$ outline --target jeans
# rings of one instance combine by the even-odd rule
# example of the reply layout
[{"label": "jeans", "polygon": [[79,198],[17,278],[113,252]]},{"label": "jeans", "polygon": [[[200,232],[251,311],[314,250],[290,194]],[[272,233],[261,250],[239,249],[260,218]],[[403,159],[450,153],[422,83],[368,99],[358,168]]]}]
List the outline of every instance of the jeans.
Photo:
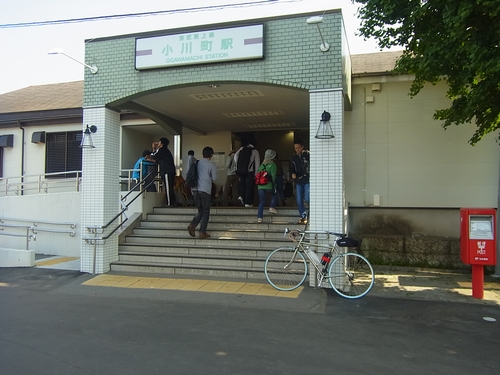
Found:
[{"label": "jeans", "polygon": [[206,233],[207,228],[210,214],[211,200],[211,195],[205,192],[201,191],[193,190],[193,195],[195,206],[197,207],[198,211],[192,220],[190,224],[195,227],[201,222],[199,233]]},{"label": "jeans", "polygon": [[296,198],[298,206],[299,213],[302,218],[306,216],[306,212],[305,207],[303,201],[305,200],[309,207],[310,200],[309,183],[306,184],[296,184]]},{"label": "jeans", "polygon": [[263,211],[267,193],[272,195],[271,197],[270,208],[275,208],[277,203],[277,195],[274,189],[258,189],[259,200],[258,213],[258,218],[263,218]]}]

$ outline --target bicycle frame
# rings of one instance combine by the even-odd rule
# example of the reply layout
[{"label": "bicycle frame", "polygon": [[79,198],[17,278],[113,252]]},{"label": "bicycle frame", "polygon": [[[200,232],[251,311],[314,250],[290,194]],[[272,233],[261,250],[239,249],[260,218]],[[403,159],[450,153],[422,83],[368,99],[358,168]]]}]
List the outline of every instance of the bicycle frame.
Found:
[{"label": "bicycle frame", "polygon": [[[329,264],[342,255],[340,247],[336,246],[337,241],[340,237],[336,234],[334,245],[327,245],[310,242],[305,241],[307,235],[309,234],[325,236],[322,238],[316,238],[314,239],[328,240],[333,233],[326,231],[289,231],[287,227],[285,230],[285,237],[288,233],[288,237],[293,241],[297,243],[294,248],[294,253],[289,263],[285,267],[286,270],[295,260],[296,255],[299,251],[303,253],[309,261],[310,264],[313,265],[317,272],[317,287],[320,287],[323,281],[328,279],[327,270]],[[331,256],[329,263],[323,266],[321,263],[317,263],[316,259],[314,259],[306,249],[306,248],[311,246],[317,248],[322,248],[327,249]],[[298,240],[294,237],[299,236]]]}]

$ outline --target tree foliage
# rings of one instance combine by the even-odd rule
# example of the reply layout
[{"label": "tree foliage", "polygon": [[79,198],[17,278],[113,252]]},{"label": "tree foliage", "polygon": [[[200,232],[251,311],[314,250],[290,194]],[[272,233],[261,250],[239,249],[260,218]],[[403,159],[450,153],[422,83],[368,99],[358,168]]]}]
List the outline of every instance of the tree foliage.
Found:
[{"label": "tree foliage", "polygon": [[396,72],[416,74],[409,95],[416,96],[427,81],[434,84],[443,79],[448,85],[447,96],[452,100],[450,108],[436,110],[433,118],[444,121],[443,125],[445,129],[451,125],[475,122],[477,128],[468,143],[474,145],[486,134],[500,128],[500,0],[352,0],[361,5],[358,11],[361,21],[360,34],[367,38],[374,37],[381,48],[400,46],[404,47],[403,53],[396,65]]}]

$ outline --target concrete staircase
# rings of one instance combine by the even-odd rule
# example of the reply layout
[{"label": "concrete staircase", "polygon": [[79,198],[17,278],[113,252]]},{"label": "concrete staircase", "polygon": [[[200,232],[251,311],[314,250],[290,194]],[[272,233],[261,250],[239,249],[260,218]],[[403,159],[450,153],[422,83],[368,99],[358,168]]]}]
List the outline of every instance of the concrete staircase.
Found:
[{"label": "concrete staircase", "polygon": [[223,278],[254,279],[264,279],[264,262],[270,251],[283,246],[291,246],[292,242],[282,236],[286,227],[303,229],[303,225],[297,224],[298,214],[296,207],[288,208],[277,207],[278,215],[271,215],[265,207],[263,223],[257,223],[257,208],[229,207],[212,207],[207,232],[211,235],[210,239],[191,238],[188,233],[187,227],[196,212],[194,207],[177,207],[175,208],[155,208],[153,213],[137,227],[132,235],[127,236],[125,242],[119,245],[119,261],[111,264],[111,271],[205,276]]}]

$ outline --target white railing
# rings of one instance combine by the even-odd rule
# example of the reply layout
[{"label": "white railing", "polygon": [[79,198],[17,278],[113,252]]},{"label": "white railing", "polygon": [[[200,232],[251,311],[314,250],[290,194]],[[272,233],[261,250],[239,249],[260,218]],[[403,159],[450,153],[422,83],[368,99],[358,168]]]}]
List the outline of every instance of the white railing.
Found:
[{"label": "white railing", "polygon": [[[42,221],[37,221],[9,218],[0,218],[0,236],[22,237],[26,237],[26,250],[29,250],[29,243],[31,240],[36,241],[36,235],[39,232],[49,232],[54,233],[69,234],[70,237],[75,237],[76,233],[75,230],[77,223]],[[71,229],[58,229],[61,227],[68,227]]]},{"label": "white railing", "polygon": [[[28,195],[33,194],[45,194],[57,192],[79,192],[82,181],[82,171],[68,171],[66,172],[49,173],[34,175],[29,175],[0,178],[0,197]],[[119,180],[120,185],[126,189],[126,191],[130,191],[133,186],[137,185],[137,180],[132,179],[133,172],[138,171],[140,174],[140,181],[144,180],[143,179],[142,173],[142,169],[122,169],[120,173]],[[65,177],[69,175],[74,175],[71,177]]]},{"label": "white railing", "polygon": [[[33,194],[45,194],[51,192],[80,191],[82,171],[67,171],[69,172],[48,173],[36,175],[28,175],[12,177],[8,177],[0,179],[0,196],[17,196]],[[75,175],[72,177],[65,177],[68,175]]]}]

